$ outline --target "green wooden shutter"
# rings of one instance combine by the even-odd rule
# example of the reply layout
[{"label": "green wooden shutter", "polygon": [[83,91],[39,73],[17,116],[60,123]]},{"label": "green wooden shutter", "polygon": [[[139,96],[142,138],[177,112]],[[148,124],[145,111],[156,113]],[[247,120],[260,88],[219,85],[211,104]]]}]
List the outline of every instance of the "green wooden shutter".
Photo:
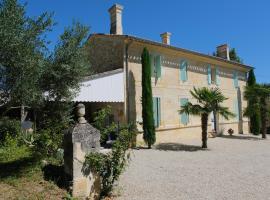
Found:
[{"label": "green wooden shutter", "polygon": [[219,87],[220,83],[220,79],[219,72],[219,68],[216,68],[216,83]]},{"label": "green wooden shutter", "polygon": [[158,55],[155,57],[156,63],[156,74],[157,78],[160,78],[161,76],[161,57],[162,56]]},{"label": "green wooden shutter", "polygon": [[150,54],[151,70],[151,76],[154,77],[155,75],[155,56],[152,54]]},{"label": "green wooden shutter", "polygon": [[238,122],[239,120],[239,108],[238,99],[235,99],[234,102],[234,109],[236,117],[235,115],[235,117]]},{"label": "green wooden shutter", "polygon": [[[180,117],[181,123],[182,124],[187,125],[189,121],[189,117],[188,114],[184,113],[181,113]],[[183,106],[187,104],[188,103],[188,99],[186,98],[181,98],[180,101],[180,106]]]},{"label": "green wooden shutter", "polygon": [[183,60],[182,62],[181,60],[180,67],[180,80],[185,82],[186,80],[187,82],[187,61]]},{"label": "green wooden shutter", "polygon": [[158,126],[157,111],[157,98],[155,97],[153,97],[153,113],[154,117],[153,115],[154,119],[154,124],[156,128]]},{"label": "green wooden shutter", "polygon": [[238,84],[238,72],[234,71],[233,74],[234,82],[234,86],[236,89],[239,85]]},{"label": "green wooden shutter", "polygon": [[211,67],[209,64],[207,67],[207,72],[208,84],[211,85],[211,80],[212,82],[211,77]]},{"label": "green wooden shutter", "polygon": [[158,96],[157,101],[157,127],[161,126],[160,125],[161,119],[161,106],[160,99]]}]

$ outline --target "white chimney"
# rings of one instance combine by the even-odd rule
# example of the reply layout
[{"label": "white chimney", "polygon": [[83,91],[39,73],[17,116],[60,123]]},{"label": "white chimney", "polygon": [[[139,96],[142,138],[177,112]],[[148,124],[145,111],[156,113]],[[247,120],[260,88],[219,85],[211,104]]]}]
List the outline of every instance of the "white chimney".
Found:
[{"label": "white chimney", "polygon": [[108,10],[110,14],[110,34],[114,34],[121,35],[123,34],[122,21],[122,14],[123,6],[119,5],[120,4],[116,4],[114,5]]},{"label": "white chimney", "polygon": [[229,53],[229,46],[226,44],[224,44],[217,47],[217,56],[225,59],[230,60]]},{"label": "white chimney", "polygon": [[170,45],[170,39],[171,33],[167,32],[165,32],[160,35],[162,40],[162,43],[165,44]]}]

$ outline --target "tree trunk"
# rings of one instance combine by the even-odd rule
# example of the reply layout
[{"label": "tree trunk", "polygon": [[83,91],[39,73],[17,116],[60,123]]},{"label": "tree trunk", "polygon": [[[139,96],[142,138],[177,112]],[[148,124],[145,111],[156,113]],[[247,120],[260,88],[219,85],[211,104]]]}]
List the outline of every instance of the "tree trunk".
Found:
[{"label": "tree trunk", "polygon": [[208,114],[205,113],[201,115],[201,119],[202,135],[202,148],[207,148],[207,135],[208,119]]},{"label": "tree trunk", "polygon": [[21,105],[21,123],[23,123],[25,114],[25,109],[24,105]]}]

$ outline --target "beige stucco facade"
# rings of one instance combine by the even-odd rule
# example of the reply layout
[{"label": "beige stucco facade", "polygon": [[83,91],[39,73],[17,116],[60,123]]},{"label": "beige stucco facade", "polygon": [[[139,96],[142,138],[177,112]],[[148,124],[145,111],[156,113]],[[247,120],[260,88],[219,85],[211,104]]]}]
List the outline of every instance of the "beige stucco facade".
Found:
[{"label": "beige stucco facade", "polygon": [[[248,119],[242,116],[242,112],[247,104],[243,97],[243,93],[246,82],[246,77],[247,73],[250,69],[250,67],[210,56],[186,50],[179,49],[159,43],[133,39],[127,36],[109,35],[94,35],[89,41],[89,45],[91,49],[90,57],[94,60],[93,68],[100,72],[117,68],[123,68],[125,73],[123,83],[125,86],[125,101],[123,105],[123,110],[126,121],[137,123],[138,130],[142,131],[140,124],[142,121],[142,115],[141,96],[142,92],[141,79],[142,75],[141,54],[144,47],[148,49],[151,54],[157,54],[161,56],[161,78],[152,78],[152,91],[154,97],[160,97],[160,124],[157,128],[157,137],[169,131],[173,130],[174,134],[186,134],[197,131],[200,135],[200,128],[201,124],[200,117],[194,116],[189,116],[189,121],[186,125],[181,123],[179,112],[180,106],[179,102],[180,98],[186,98],[193,103],[194,101],[190,94],[190,90],[194,87],[219,87],[222,92],[229,99],[225,101],[224,106],[228,107],[231,111],[235,113],[234,102],[238,100],[239,120],[235,118],[228,120],[218,117],[218,131],[226,132],[230,127],[237,133],[248,133]],[[208,84],[207,67],[219,68],[219,84]],[[187,71],[187,81],[180,81],[180,61],[184,59],[188,62]],[[235,87],[233,75],[235,71],[238,73],[238,83],[239,87]],[[211,119],[210,115],[209,124],[209,130],[212,130]],[[114,60],[113,65],[110,60]]]}]

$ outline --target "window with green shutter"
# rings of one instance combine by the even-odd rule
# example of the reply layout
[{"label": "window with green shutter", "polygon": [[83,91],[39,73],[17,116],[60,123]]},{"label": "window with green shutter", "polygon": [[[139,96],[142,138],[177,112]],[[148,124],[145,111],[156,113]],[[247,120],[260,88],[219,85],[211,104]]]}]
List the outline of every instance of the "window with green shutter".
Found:
[{"label": "window with green shutter", "polygon": [[188,77],[187,76],[187,70],[188,62],[186,60],[182,60],[180,63],[180,80],[184,82],[187,81]]},{"label": "window with green shutter", "polygon": [[150,54],[151,69],[151,76],[154,77],[155,77],[155,56],[152,54]]},{"label": "window with green shutter", "polygon": [[239,106],[238,99],[235,99],[234,102],[234,111],[236,120],[239,121]]},{"label": "window with green shutter", "polygon": [[161,77],[161,65],[162,61],[161,60],[161,56],[159,55],[158,54],[155,58],[155,65],[156,73],[156,77],[159,78]]},{"label": "window with green shutter", "polygon": [[[184,113],[181,113],[180,116],[180,123],[186,125],[187,125],[189,121],[189,117],[188,114]],[[186,98],[181,98],[180,101],[180,107],[186,105],[188,103],[188,99]]]},{"label": "window with green shutter", "polygon": [[220,78],[219,69],[217,66],[216,71],[216,85],[218,85],[219,87],[220,83]]},{"label": "window with green shutter", "polygon": [[161,108],[160,101],[160,97],[153,97],[153,107],[154,123],[155,127],[159,127],[160,126],[161,118]]},{"label": "window with green shutter", "polygon": [[211,67],[209,64],[207,67],[207,75],[208,85],[211,85],[212,80],[211,77]]},{"label": "window with green shutter", "polygon": [[151,63],[151,73],[152,77],[159,78],[161,77],[161,73],[162,61],[161,55],[156,55],[152,54],[150,55]]},{"label": "window with green shutter", "polygon": [[237,88],[239,86],[238,81],[238,73],[239,72],[235,71],[234,70],[233,75],[234,87]]}]

